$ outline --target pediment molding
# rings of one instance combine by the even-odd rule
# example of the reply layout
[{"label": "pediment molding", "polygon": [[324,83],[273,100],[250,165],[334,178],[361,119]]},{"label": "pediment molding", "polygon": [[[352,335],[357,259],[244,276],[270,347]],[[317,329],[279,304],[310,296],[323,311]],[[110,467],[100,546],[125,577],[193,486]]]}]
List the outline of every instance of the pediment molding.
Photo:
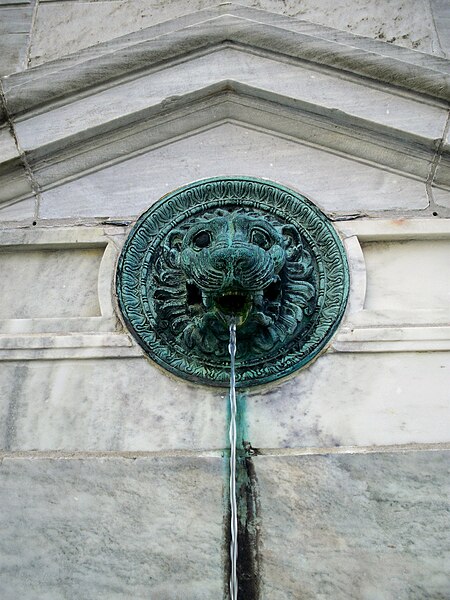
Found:
[{"label": "pediment molding", "polygon": [[14,151],[5,153],[0,165],[1,203],[15,202],[148,150],[221,123],[234,122],[329,151],[445,189],[450,185],[450,162],[445,141],[450,79],[449,61],[284,16],[227,3],[210,10],[199,11],[90,48],[2,79],[5,124],[0,132]]},{"label": "pediment molding", "polygon": [[41,189],[44,190],[97,169],[111,165],[152,149],[164,143],[170,143],[194,133],[228,122],[235,122],[245,126],[255,127],[267,133],[318,147],[420,179],[425,180],[435,153],[434,140],[428,140],[385,126],[374,127],[372,123],[333,109],[322,109],[310,103],[279,95],[231,81],[223,81],[172,100],[169,104],[165,101],[134,114],[131,123],[127,115],[111,123],[99,125],[74,136],[69,136],[31,151],[28,158]]},{"label": "pediment molding", "polygon": [[3,85],[10,115],[19,115],[47,103],[64,102],[75,94],[89,93],[116,79],[140,76],[142,72],[161,67],[166,61],[181,60],[192,53],[205,52],[223,44],[234,44],[258,51],[267,51],[285,57],[359,76],[444,100],[450,100],[450,68],[447,60],[290,17],[228,3],[181,17],[80,51],[68,56],[4,78]]}]

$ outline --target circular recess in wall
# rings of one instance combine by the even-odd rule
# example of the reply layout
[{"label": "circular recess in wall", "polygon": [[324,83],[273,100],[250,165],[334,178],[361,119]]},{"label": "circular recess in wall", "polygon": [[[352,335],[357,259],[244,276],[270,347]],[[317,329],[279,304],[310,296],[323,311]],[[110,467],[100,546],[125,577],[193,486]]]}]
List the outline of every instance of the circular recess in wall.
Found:
[{"label": "circular recess in wall", "polygon": [[238,387],[246,387],[276,380],[306,365],[324,348],[337,328],[345,310],[349,286],[348,266],[342,243],[328,218],[304,196],[277,183],[249,177],[222,177],[194,182],[165,196],[139,217],[125,243],[117,266],[116,285],[118,303],[127,327],[149,357],[170,372],[195,382],[226,387],[229,380],[228,325],[231,317],[237,320],[236,378]]}]

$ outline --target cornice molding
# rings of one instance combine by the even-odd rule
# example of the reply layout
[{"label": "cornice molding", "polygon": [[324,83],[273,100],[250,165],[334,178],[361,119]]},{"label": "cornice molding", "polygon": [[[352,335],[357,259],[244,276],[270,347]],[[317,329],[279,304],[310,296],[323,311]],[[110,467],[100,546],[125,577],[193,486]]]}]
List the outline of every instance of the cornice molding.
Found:
[{"label": "cornice molding", "polygon": [[[374,125],[371,121],[356,117],[334,109],[328,109],[300,100],[280,95],[232,81],[223,81],[176,98],[169,103],[164,101],[140,111],[87,129],[75,135],[69,135],[27,152],[27,163],[40,190],[44,191],[88,173],[122,161],[126,157],[136,156],[162,144],[175,141],[193,133],[230,122],[261,130],[273,135],[318,147],[420,180],[425,181],[436,152],[435,141],[387,126]],[[2,202],[29,195],[28,188],[17,187],[23,168],[18,160],[5,164],[0,175],[2,186]]]},{"label": "cornice molding", "polygon": [[321,26],[308,22],[230,3],[194,13],[94,46],[60,59],[3,78],[3,85],[10,116],[20,115],[49,103],[66,103],[72,95],[89,93],[117,79],[139,76],[142,72],[162,67],[164,62],[179,59],[192,53],[204,51],[225,43],[232,43],[256,50],[277,53],[281,57],[304,61],[344,72],[440,99],[450,101],[450,61],[356,35]]},{"label": "cornice molding", "polygon": [[172,141],[196,131],[213,127],[225,122],[236,122],[246,126],[257,127],[266,132],[324,148],[409,175],[417,179],[426,179],[430,163],[435,153],[435,142],[392,127],[376,125],[371,121],[356,117],[335,109],[325,108],[297,99],[270,92],[234,81],[226,80],[173,99],[170,103],[164,101],[134,114],[131,119],[128,115],[50,144],[29,153],[29,158],[35,167],[34,171],[41,182],[43,189],[58,183],[59,175],[51,173],[51,165],[56,160],[59,169],[64,161],[69,171],[64,178],[78,175],[93,168],[123,160],[123,143],[126,139],[127,156],[140,154],[162,143]]},{"label": "cornice molding", "polygon": [[[230,3],[193,13],[81,51],[3,79],[0,118],[6,122],[0,129],[0,203],[14,202],[197,131],[226,122],[235,122],[330,151],[431,184],[448,189],[450,162],[445,136],[450,84],[450,61],[295,19]],[[242,58],[249,67],[244,75],[239,63]],[[316,87],[310,94],[313,79]]]}]

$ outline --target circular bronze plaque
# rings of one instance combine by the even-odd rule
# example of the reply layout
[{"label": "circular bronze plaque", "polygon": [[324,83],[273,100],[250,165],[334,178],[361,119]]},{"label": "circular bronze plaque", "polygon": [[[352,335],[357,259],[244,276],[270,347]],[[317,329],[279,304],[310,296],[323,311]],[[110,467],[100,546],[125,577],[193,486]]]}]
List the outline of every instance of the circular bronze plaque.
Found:
[{"label": "circular bronze plaque", "polygon": [[127,238],[118,263],[116,286],[119,306],[128,328],[149,357],[170,372],[195,382],[224,387],[229,382],[228,323],[232,317],[237,321],[236,379],[238,387],[246,387],[272,381],[287,375],[311,361],[327,344],[342,318],[347,300],[349,284],[348,266],[343,246],[331,223],[319,209],[303,196],[276,183],[248,177],[226,177],[198,181],[170,193],[148,209],[137,221]]}]

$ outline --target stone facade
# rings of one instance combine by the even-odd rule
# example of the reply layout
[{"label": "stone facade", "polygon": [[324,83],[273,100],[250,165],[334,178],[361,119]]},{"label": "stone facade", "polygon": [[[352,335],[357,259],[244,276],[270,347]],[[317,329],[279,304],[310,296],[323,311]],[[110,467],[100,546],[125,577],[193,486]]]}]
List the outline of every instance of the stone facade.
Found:
[{"label": "stone facade", "polygon": [[227,392],[174,378],[147,360],[122,323],[113,289],[117,257],[137,216],[170,190],[198,179],[223,175],[246,175],[275,180],[304,194],[328,215],[344,243],[350,267],[350,297],[344,320],[328,347],[310,366],[280,381],[239,394],[240,469],[239,500],[241,600],[321,599],[326,600],[443,600],[450,597],[448,518],[450,316],[449,31],[450,12],[445,1],[322,2],[264,1],[217,5],[208,1],[60,1],[0,2],[1,59],[0,192],[0,270],[3,286],[0,308],[0,521],[0,596],[1,600],[118,599],[211,600],[228,597],[229,558]]}]

